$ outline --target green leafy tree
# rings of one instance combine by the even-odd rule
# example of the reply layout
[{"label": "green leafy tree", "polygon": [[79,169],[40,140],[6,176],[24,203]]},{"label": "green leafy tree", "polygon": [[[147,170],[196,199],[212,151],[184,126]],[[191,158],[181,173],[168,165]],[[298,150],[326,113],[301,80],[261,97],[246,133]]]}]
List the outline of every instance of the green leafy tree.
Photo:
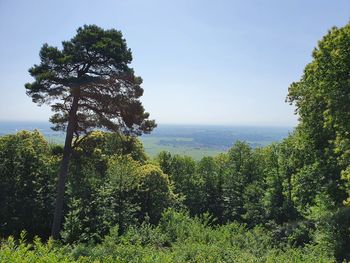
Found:
[{"label": "green leafy tree", "polygon": [[100,147],[103,153],[110,156],[111,155],[119,154],[120,155],[129,155],[135,160],[141,163],[145,163],[147,160],[147,156],[144,149],[142,142],[138,138],[131,136],[126,136],[122,134],[118,133],[104,133],[105,140],[104,144]]},{"label": "green leafy tree", "polygon": [[[296,111],[300,117],[300,122],[297,128],[300,139],[300,145],[305,149],[303,157],[298,159],[308,160],[300,165],[294,165],[295,172],[291,179],[292,189],[292,197],[299,209],[306,206],[310,211],[314,211],[312,218],[316,225],[316,238],[331,248],[339,259],[349,256],[345,252],[349,245],[349,223],[348,216],[339,212],[347,209],[342,204],[349,205],[349,199],[344,201],[346,197],[344,189],[350,193],[349,181],[350,161],[350,107],[350,84],[349,80],[350,66],[350,23],[341,28],[332,28],[319,42],[312,54],[312,61],[304,68],[304,73],[299,81],[290,85],[287,100],[296,106]],[[319,215],[324,215],[320,221]],[[338,242],[328,242],[332,239]]]},{"label": "green leafy tree", "polygon": [[141,208],[138,193],[139,195],[139,188],[142,181],[139,170],[141,165],[129,156],[115,156],[110,159],[108,171],[109,181],[104,184],[105,198],[112,198],[109,205],[112,209],[114,213],[115,221],[119,228],[119,232],[121,233],[130,225],[134,223],[135,224],[137,220],[137,216]]},{"label": "green leafy tree", "polygon": [[221,222],[223,214],[223,194],[222,196],[223,188],[223,175],[219,171],[219,167],[217,162],[215,158],[211,157],[203,157],[197,165],[197,172],[202,181],[202,212],[208,212],[218,220],[218,222]]},{"label": "green leafy tree", "polygon": [[273,144],[262,149],[261,153],[263,156],[262,171],[265,183],[265,189],[263,197],[263,203],[267,220],[271,220],[280,225],[295,219],[296,213],[292,199],[294,187],[292,180],[294,170],[292,168],[295,163],[291,163],[292,153],[282,149],[294,146],[288,143],[286,147],[286,141],[279,144]]},{"label": "green leafy tree", "polygon": [[172,156],[170,152],[165,151],[161,151],[156,158],[156,160],[159,165],[164,173],[170,176],[172,172]]},{"label": "green leafy tree", "polygon": [[279,146],[279,158],[278,158],[280,174],[282,181],[282,188],[284,199],[283,205],[284,221],[289,221],[294,220],[298,217],[298,213],[295,207],[295,204],[293,200],[293,191],[295,184],[293,186],[293,178],[297,172],[303,165],[304,159],[302,153],[297,146],[298,143],[297,136],[288,136]]},{"label": "green leafy tree", "polygon": [[[93,163],[93,159],[86,157],[79,162],[84,164],[78,168],[83,172],[75,171],[75,176],[70,178],[68,186],[68,195],[69,199],[68,204],[69,211],[66,215],[62,236],[65,242],[70,243],[78,241],[83,242],[88,242],[92,241],[100,242],[106,234],[108,234],[112,227],[117,226],[119,233],[123,233],[128,226],[137,223],[138,215],[140,208],[140,202],[138,198],[140,180],[140,176],[139,172],[140,164],[129,156],[121,156],[115,155],[108,158],[108,165],[106,174],[102,175],[92,166],[88,166]],[[74,167],[74,159],[71,165]]]},{"label": "green leafy tree", "polygon": [[61,223],[65,184],[72,147],[78,144],[81,136],[88,133],[96,127],[118,132],[122,132],[133,135],[150,132],[155,126],[155,122],[149,119],[149,114],[145,111],[139,99],[143,93],[141,86],[142,81],[140,77],[135,76],[134,71],[128,65],[132,60],[132,55],[125,42],[120,31],[114,30],[104,30],[94,25],[89,25],[78,29],[76,34],[71,40],[62,42],[63,48],[61,49],[44,44],[40,52],[40,64],[32,67],[29,71],[36,81],[25,85],[28,95],[39,105],[46,103],[50,104],[52,109],[55,113],[50,120],[54,125],[54,130],[66,130],[66,136],[61,166],[59,174],[58,188],[52,231],[53,238],[58,239]]},{"label": "green leafy tree", "polygon": [[30,237],[38,235],[46,239],[49,235],[50,226],[46,220],[51,217],[53,209],[52,203],[54,197],[52,193],[55,185],[55,179],[54,175],[57,169],[57,159],[51,155],[51,150],[44,138],[38,131],[29,132],[25,131],[21,131],[16,134],[0,137],[0,226],[1,236],[13,235],[18,236],[23,229],[27,231]]},{"label": "green leafy tree", "polygon": [[256,163],[254,159],[252,150],[248,144],[243,142],[236,142],[234,146],[228,151],[226,170],[224,173],[223,186],[224,214],[224,221],[230,221],[234,220],[243,221],[243,216],[246,211],[244,207],[244,198],[245,188],[256,179],[257,175],[257,170]]},{"label": "green leafy tree", "polygon": [[166,208],[170,207],[175,199],[168,176],[162,172],[160,168],[152,164],[142,165],[139,169],[140,173],[139,198],[141,206],[141,218],[144,219],[149,216],[149,222],[153,224],[158,223],[162,213]]},{"label": "green leafy tree", "polygon": [[284,209],[285,197],[283,193],[283,178],[281,174],[281,166],[279,158],[279,148],[277,144],[273,144],[264,148],[262,153],[264,157],[263,168],[263,173],[265,178],[266,188],[263,200],[264,204],[265,212],[268,219],[273,220],[277,223],[280,224],[286,221],[286,217]]},{"label": "green leafy tree", "polygon": [[350,111],[349,107],[350,99],[350,85],[349,81],[350,63],[350,22],[342,28],[333,27],[322,39],[312,53],[313,60],[305,67],[303,75],[299,81],[291,84],[288,95],[287,100],[296,105],[296,111],[300,117],[299,129],[305,138],[308,144],[316,154],[317,160],[321,164],[323,173],[318,176],[323,176],[323,192],[334,200],[336,204],[340,204],[344,198],[342,191],[340,186],[344,185],[341,179],[341,171],[344,170],[344,177],[346,177],[346,170],[350,163],[349,155],[350,151]]},{"label": "green leafy tree", "polygon": [[192,158],[188,156],[184,156],[176,155],[172,156],[168,153],[161,153],[158,157],[159,164],[162,170],[167,173],[170,179],[174,186],[174,192],[183,200],[183,204],[189,209],[191,215],[201,214],[202,200],[202,193],[201,189],[202,185],[200,178],[196,172],[196,163]]}]

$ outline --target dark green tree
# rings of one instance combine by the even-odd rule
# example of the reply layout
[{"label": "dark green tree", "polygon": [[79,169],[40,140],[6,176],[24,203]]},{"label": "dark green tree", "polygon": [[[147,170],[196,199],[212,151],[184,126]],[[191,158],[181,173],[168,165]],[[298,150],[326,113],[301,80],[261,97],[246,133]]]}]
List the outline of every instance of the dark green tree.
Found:
[{"label": "dark green tree", "polygon": [[258,165],[252,149],[247,143],[237,141],[227,154],[227,164],[224,171],[223,188],[224,214],[224,220],[227,221],[237,220],[242,222],[245,221],[249,221],[245,215],[247,212],[245,205],[245,201],[251,200],[256,198],[252,196],[251,189],[247,189],[250,193],[246,192],[246,188],[257,180],[259,175]]},{"label": "dark green tree", "polygon": [[197,175],[201,178],[202,182],[202,207],[201,212],[208,212],[218,220],[218,222],[221,222],[223,214],[223,201],[222,197],[223,187],[223,177],[221,173],[219,173],[219,167],[217,162],[215,158],[211,157],[203,157],[200,161],[197,166]]},{"label": "dark green tree", "polygon": [[132,55],[121,32],[114,29],[105,30],[94,25],[89,25],[78,29],[76,34],[71,40],[62,42],[63,49],[60,49],[44,44],[40,52],[40,64],[28,69],[35,81],[25,85],[28,94],[34,102],[40,105],[45,103],[50,104],[52,109],[55,113],[50,120],[54,125],[53,129],[66,131],[66,136],[58,183],[57,197],[52,230],[52,238],[58,239],[61,224],[65,185],[72,148],[77,145],[83,136],[95,128],[102,128],[117,132],[121,132],[131,135],[137,135],[150,132],[156,126],[154,121],[148,119],[149,115],[144,109],[139,99],[143,93],[141,86],[142,81],[140,77],[135,76],[133,69],[128,66],[132,60]]},{"label": "dark green tree", "polygon": [[[96,156],[84,156],[77,161],[73,157],[70,172],[75,174],[68,179],[69,183],[67,188],[68,206],[69,210],[65,217],[64,228],[62,232],[62,236],[65,242],[71,243],[76,241],[85,242],[93,241],[100,242],[113,226],[118,226],[119,233],[123,233],[127,227],[137,222],[137,218],[140,208],[140,203],[138,198],[140,179],[139,172],[140,164],[129,156],[123,156],[117,155],[109,157],[107,167],[105,174],[101,174],[101,169],[98,164],[101,159],[98,155],[99,150],[97,150]],[[85,140],[81,145],[87,144]]]},{"label": "dark green tree", "polygon": [[281,224],[286,221],[287,221],[287,217],[285,209],[286,198],[284,194],[283,187],[283,182],[284,178],[281,172],[281,167],[279,149],[280,149],[279,145],[273,144],[266,147],[261,151],[264,157],[263,166],[263,172],[265,180],[266,186],[264,197],[263,199],[266,216],[269,219],[274,221],[279,224]]}]

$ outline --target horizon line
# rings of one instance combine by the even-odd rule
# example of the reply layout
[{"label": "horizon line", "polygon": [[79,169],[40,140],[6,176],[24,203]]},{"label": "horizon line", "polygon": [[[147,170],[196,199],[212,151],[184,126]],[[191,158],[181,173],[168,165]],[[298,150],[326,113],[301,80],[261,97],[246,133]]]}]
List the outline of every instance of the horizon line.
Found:
[{"label": "horizon line", "polygon": [[[201,126],[232,127],[266,127],[295,128],[298,124],[281,124],[275,123],[277,124],[265,123],[267,124],[261,123],[240,123],[242,124],[236,123],[193,123],[163,122],[159,122],[161,123],[157,123],[157,125],[164,126]],[[50,120],[16,120],[0,119],[0,123],[31,123],[45,123],[50,124]]]}]

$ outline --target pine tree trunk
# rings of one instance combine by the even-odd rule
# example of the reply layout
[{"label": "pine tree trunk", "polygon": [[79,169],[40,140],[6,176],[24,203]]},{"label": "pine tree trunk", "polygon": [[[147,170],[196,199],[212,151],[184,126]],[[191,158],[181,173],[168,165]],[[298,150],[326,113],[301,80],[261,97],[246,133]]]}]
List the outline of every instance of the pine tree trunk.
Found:
[{"label": "pine tree trunk", "polygon": [[63,155],[59,172],[58,178],[57,193],[55,209],[51,235],[54,240],[58,240],[59,236],[63,214],[62,215],[63,210],[64,196],[66,180],[68,172],[68,168],[71,154],[73,137],[76,124],[76,115],[78,107],[79,96],[75,95],[73,99],[72,106],[69,112],[69,116],[67,129],[64,148]]}]

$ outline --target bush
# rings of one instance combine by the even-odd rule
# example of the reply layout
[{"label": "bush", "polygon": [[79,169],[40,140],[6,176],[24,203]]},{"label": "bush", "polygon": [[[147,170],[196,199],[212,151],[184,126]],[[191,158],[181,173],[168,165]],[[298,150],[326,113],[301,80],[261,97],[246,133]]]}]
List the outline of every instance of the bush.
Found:
[{"label": "bush", "polygon": [[26,229],[30,238],[37,234],[44,238],[48,237],[51,225],[50,224],[53,213],[53,205],[55,190],[55,181],[58,161],[56,157],[51,156],[51,149],[41,134],[37,131],[30,132],[26,131],[21,131],[16,134],[0,137],[0,217],[1,235],[6,236],[11,235],[18,236],[23,229]]}]

